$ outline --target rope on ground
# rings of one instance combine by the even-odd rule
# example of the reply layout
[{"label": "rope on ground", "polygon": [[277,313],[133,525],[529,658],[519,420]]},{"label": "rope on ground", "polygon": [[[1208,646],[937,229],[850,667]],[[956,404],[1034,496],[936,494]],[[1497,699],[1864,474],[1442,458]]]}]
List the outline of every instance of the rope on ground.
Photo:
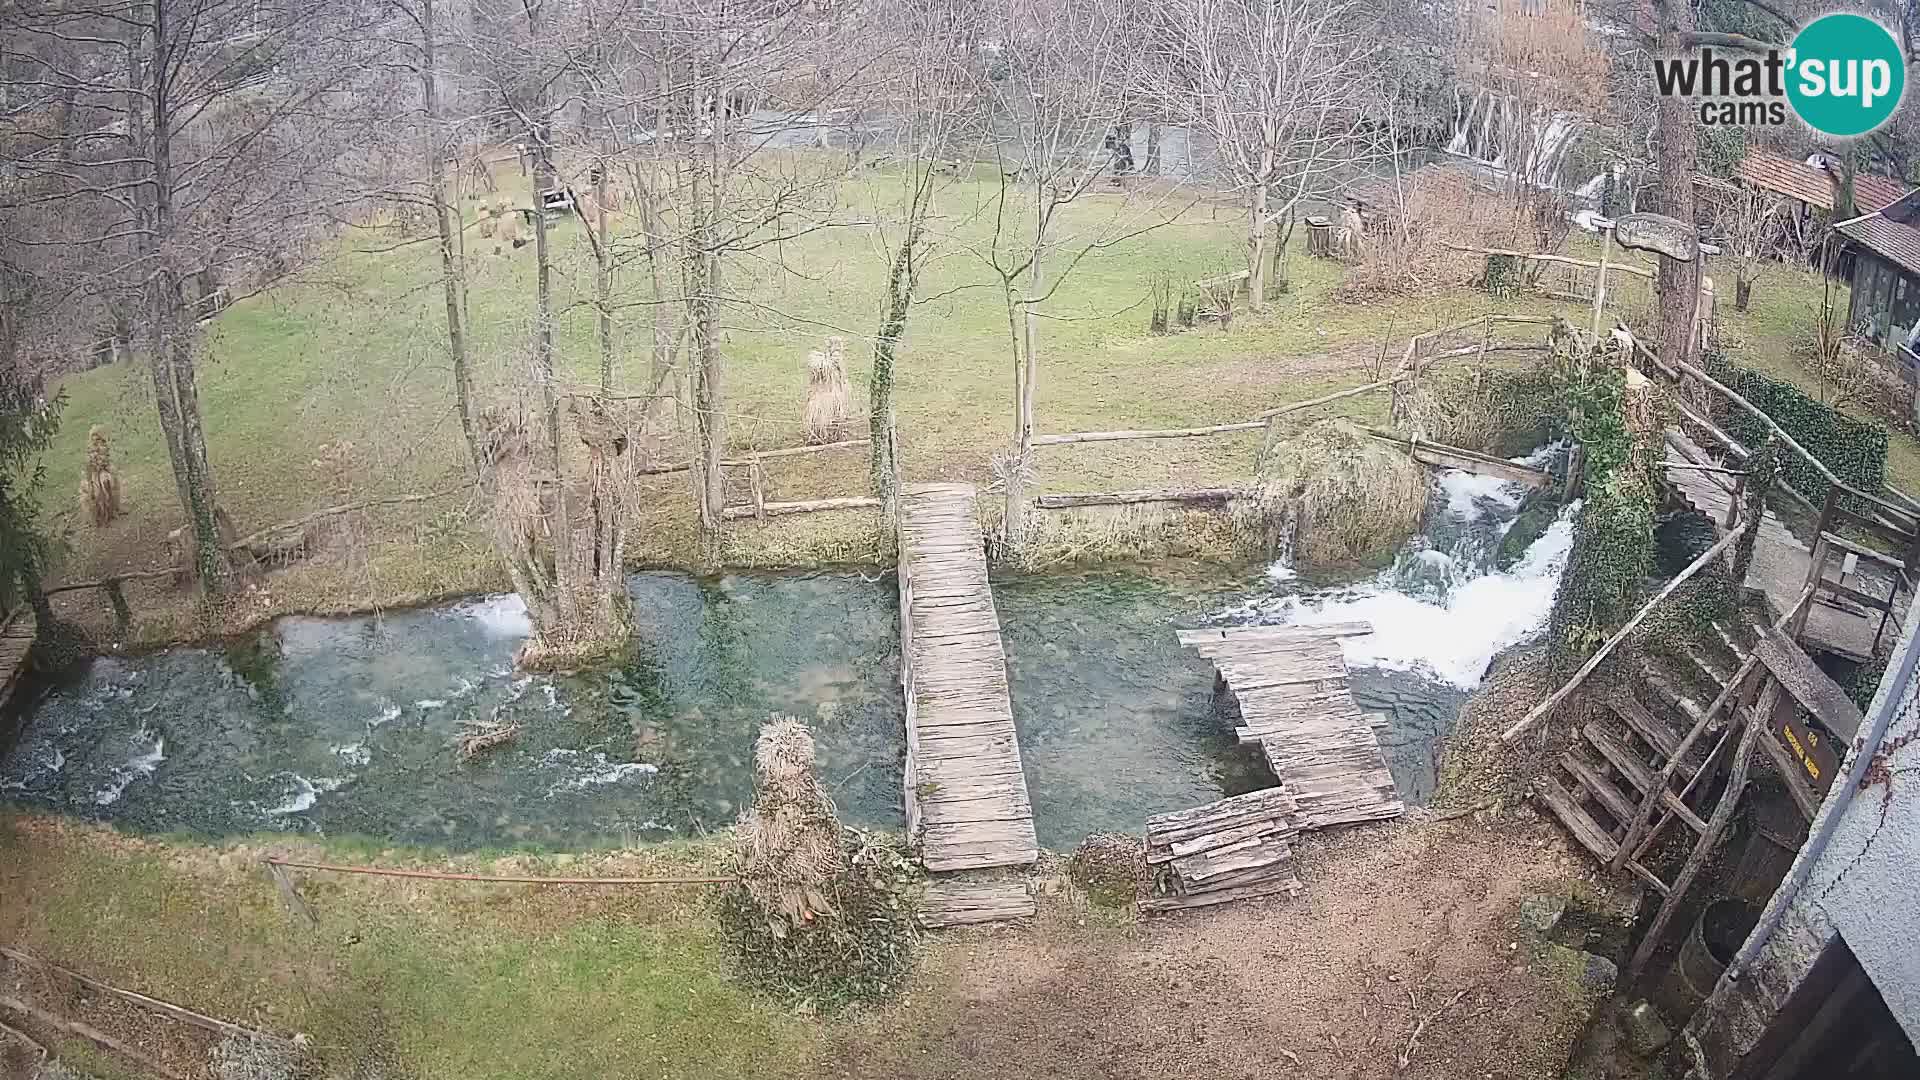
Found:
[{"label": "rope on ground", "polygon": [[352,866],[294,861],[278,858],[263,859],[267,866],[357,875],[500,884],[571,885],[596,886],[652,886],[715,885],[731,884],[739,880],[732,876],[700,877],[557,877],[501,876],[421,870],[408,870],[363,866]]},{"label": "rope on ground", "polygon": [[40,959],[8,947],[0,946],[0,955],[24,965],[39,967],[56,972],[83,985],[118,998],[131,1004],[166,1015],[217,1034],[239,1036],[268,1043],[291,1047],[298,1044],[298,1040],[264,1032],[226,1021],[140,993],[115,986],[54,963]]}]

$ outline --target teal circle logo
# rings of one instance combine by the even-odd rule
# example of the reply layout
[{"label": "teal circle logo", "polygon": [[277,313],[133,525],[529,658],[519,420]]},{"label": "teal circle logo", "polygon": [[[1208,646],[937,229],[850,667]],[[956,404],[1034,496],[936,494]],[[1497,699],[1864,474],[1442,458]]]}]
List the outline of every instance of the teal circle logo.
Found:
[{"label": "teal circle logo", "polygon": [[1854,13],[1827,14],[1805,25],[1794,39],[1788,61],[1787,96],[1794,111],[1814,130],[1837,138],[1867,134],[1887,122],[1900,103],[1904,92],[1905,66],[1901,49],[1893,34],[1875,20]]}]

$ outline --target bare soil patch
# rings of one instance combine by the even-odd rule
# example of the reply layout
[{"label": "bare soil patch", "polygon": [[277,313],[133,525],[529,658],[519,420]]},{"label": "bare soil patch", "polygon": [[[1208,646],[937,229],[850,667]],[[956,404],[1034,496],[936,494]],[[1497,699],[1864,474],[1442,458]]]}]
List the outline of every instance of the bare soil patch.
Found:
[{"label": "bare soil patch", "polygon": [[[1563,888],[1581,869],[1558,834],[1526,810],[1491,827],[1462,822],[1358,828],[1301,843],[1301,900],[1242,903],[1121,928],[1091,928],[1065,904],[1049,905],[1036,932],[1003,929],[951,934],[934,946],[908,998],[838,1038],[830,1052],[830,1075],[853,1077],[1246,1078],[1284,1076],[1367,1078],[1558,1077],[1583,1019],[1560,976],[1533,968],[1512,929],[1519,900],[1531,893]],[[1424,1019],[1426,1025],[1409,1055],[1409,1041]]]}]

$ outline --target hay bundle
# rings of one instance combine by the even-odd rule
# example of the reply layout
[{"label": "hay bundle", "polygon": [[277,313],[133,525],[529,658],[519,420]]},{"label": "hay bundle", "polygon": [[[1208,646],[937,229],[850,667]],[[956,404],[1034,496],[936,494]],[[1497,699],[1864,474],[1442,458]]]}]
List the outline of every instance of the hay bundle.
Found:
[{"label": "hay bundle", "polygon": [[844,341],[836,336],[829,339],[827,352],[811,351],[807,362],[808,387],[804,418],[806,442],[810,444],[826,444],[846,438],[852,414],[852,393],[840,354],[844,354]]},{"label": "hay bundle", "polygon": [[103,428],[96,426],[89,431],[89,445],[84,473],[80,488],[81,501],[96,528],[104,527],[122,513],[118,481],[111,468],[111,451]]},{"label": "hay bundle", "polygon": [[1395,445],[1375,439],[1348,421],[1332,419],[1310,425],[1292,438],[1268,448],[1248,497],[1234,501],[1232,509],[1236,527],[1251,546],[1270,554],[1291,554],[1301,568],[1335,568],[1371,564],[1389,556],[1418,526],[1428,499],[1429,485],[1425,470]]},{"label": "hay bundle", "polygon": [[843,834],[833,803],[815,775],[815,744],[805,724],[794,717],[777,717],[762,728],[755,748],[756,798],[741,824],[745,857],[740,876],[745,891],[766,917],[768,931],[778,938],[812,923],[817,916],[835,913],[829,898],[835,879],[847,870]]},{"label": "hay bundle", "polygon": [[526,242],[521,236],[521,222],[518,215],[506,214],[500,218],[495,234],[498,240],[515,248],[522,246]]}]

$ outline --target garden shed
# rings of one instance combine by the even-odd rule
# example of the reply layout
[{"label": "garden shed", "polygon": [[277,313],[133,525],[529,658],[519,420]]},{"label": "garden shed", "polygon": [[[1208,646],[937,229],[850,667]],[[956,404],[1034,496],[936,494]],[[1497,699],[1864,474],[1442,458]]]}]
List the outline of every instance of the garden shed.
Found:
[{"label": "garden shed", "polygon": [[1920,191],[1907,194],[1881,210],[1837,223],[1834,230],[1843,237],[1851,256],[1851,292],[1848,316],[1848,328],[1869,338],[1897,356],[1910,373],[1916,359],[1910,345],[1916,324],[1920,322],[1920,230],[1913,222],[1920,214]]}]

